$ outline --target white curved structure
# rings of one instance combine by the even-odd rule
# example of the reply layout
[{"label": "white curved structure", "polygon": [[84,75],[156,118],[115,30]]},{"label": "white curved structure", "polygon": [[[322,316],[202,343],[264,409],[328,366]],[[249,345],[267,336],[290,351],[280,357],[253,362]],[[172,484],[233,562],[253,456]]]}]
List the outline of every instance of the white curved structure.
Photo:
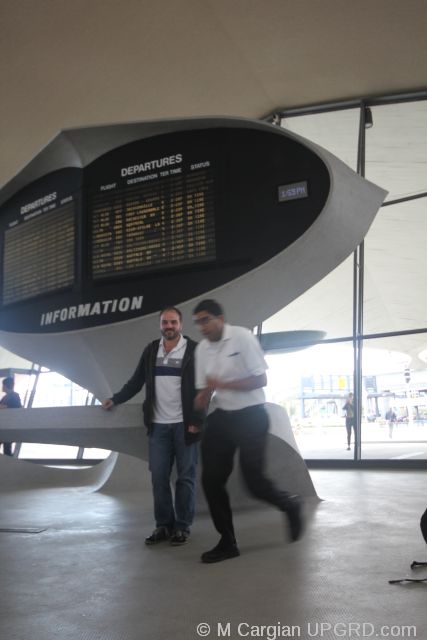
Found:
[{"label": "white curved structure", "polygon": [[[126,490],[135,490],[149,484],[150,480],[147,466],[148,452],[147,437],[143,426],[140,406],[127,404],[106,412],[100,407],[84,407],[21,409],[0,412],[0,441],[17,441],[61,444],[111,449],[114,453],[107,459],[91,469],[73,470],[57,470],[0,455],[0,491],[43,486],[87,486],[92,489],[100,489],[114,493]],[[308,497],[316,497],[316,493],[305,464],[299,453],[286,412],[280,406],[268,403],[267,408],[270,421],[270,435],[268,441],[266,465],[268,474],[284,489]],[[230,487],[232,498],[240,506],[251,503],[236,472]],[[126,454],[118,457],[117,453]]]}]

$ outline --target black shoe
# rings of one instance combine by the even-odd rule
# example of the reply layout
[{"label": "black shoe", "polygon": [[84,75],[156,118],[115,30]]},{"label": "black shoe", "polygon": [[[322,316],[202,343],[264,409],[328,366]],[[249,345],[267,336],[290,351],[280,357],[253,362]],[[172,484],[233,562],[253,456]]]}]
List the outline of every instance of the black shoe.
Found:
[{"label": "black shoe", "polygon": [[186,530],[175,530],[172,535],[170,539],[170,544],[173,546],[179,546],[187,543],[189,540],[190,533]]},{"label": "black shoe", "polygon": [[236,557],[240,555],[240,551],[239,550],[236,543],[225,543],[221,540],[214,548],[209,551],[203,553],[200,560],[204,563],[213,563],[218,562]]},{"label": "black shoe", "polygon": [[145,545],[153,545],[170,539],[170,532],[169,528],[165,526],[161,526],[156,528],[151,535],[145,538]]},{"label": "black shoe", "polygon": [[291,541],[297,541],[302,536],[304,525],[302,515],[302,501],[298,495],[292,495],[287,498],[283,511],[287,514],[289,525],[289,529]]}]

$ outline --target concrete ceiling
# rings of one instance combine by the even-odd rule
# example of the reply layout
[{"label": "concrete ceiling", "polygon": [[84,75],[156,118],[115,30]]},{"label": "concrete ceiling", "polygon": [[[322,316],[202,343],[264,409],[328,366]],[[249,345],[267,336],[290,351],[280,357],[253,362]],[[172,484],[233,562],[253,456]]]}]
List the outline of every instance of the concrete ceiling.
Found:
[{"label": "concrete ceiling", "polygon": [[[0,0],[0,74],[1,82],[0,119],[0,187],[6,183],[62,129],[88,125],[196,115],[230,115],[258,118],[279,108],[421,90],[427,88],[427,4],[426,0],[205,0]],[[395,305],[398,296],[387,290],[387,300],[393,300],[394,307],[379,299],[371,317],[372,328],[379,313],[410,318],[410,327],[427,325],[418,299],[416,309]],[[372,238],[374,252],[381,253],[381,233],[387,233],[387,242],[400,242],[397,234],[390,238],[390,228],[384,215],[377,236]],[[325,308],[315,322],[298,322],[288,329],[304,328],[321,329],[332,320],[323,319]],[[385,159],[391,159],[387,133],[376,144]],[[387,175],[375,175],[376,158],[372,158],[373,178],[388,189]],[[370,281],[388,267],[371,261]],[[400,287],[396,275],[388,280],[391,288],[407,292],[406,280]],[[426,145],[424,141],[418,171],[426,173]],[[406,137],[393,151],[398,157],[408,146]],[[427,221],[418,234],[421,244],[427,233]],[[414,119],[413,136],[420,141],[418,121]],[[411,192],[413,185],[399,184],[399,192]],[[406,246],[404,260],[414,258],[414,253]],[[393,215],[396,228],[406,219]],[[425,292],[427,281],[416,284]],[[427,347],[418,343],[413,353]],[[318,290],[314,298],[325,299]],[[308,313],[299,308],[300,318]],[[426,281],[427,263],[422,276]],[[325,284],[326,290],[338,285]],[[340,335],[339,327],[331,332]],[[376,287],[371,286],[373,300]]]},{"label": "concrete ceiling", "polygon": [[86,125],[194,115],[234,115],[258,118],[278,107],[302,105],[332,100],[413,90],[425,87],[427,64],[427,2],[420,0],[248,0],[0,0],[0,74],[1,82],[0,119],[0,187],[20,169],[61,129]]}]

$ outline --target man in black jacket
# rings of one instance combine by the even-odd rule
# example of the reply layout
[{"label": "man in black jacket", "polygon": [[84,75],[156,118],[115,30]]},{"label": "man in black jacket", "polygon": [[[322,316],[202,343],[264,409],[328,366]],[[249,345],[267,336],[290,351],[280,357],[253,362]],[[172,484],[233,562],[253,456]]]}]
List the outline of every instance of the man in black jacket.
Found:
[{"label": "man in black jacket", "polygon": [[[150,342],[144,350],[134,374],[121,390],[103,402],[103,408],[108,409],[125,402],[137,394],[145,384],[146,396],[143,406],[144,421],[147,427],[149,438],[149,466],[152,477],[156,529],[144,540],[148,546],[168,539],[172,545],[181,545],[188,541],[191,525],[194,517],[196,468],[198,455],[197,442],[200,437],[204,414],[194,409],[194,400],[196,395],[194,375],[194,351],[197,343],[182,335],[182,316],[180,310],[174,307],[167,307],[160,314],[160,328],[162,339]],[[170,477],[175,460],[177,475],[174,500],[171,492]]]}]

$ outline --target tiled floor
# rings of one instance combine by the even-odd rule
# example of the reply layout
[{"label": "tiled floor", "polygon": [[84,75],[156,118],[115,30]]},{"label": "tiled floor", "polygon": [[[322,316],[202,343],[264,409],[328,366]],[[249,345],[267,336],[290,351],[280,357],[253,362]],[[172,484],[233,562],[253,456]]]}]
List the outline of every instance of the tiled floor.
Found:
[{"label": "tiled floor", "polygon": [[426,472],[364,471],[312,471],[312,476],[322,503],[307,505],[307,531],[301,542],[287,544],[281,514],[263,506],[235,514],[241,557],[213,565],[200,564],[199,555],[217,541],[208,514],[198,515],[190,543],[183,547],[146,547],[142,540],[152,527],[150,491],[112,496],[79,489],[48,489],[1,494],[0,528],[41,528],[41,533],[0,532],[0,636],[8,640],[165,640],[176,639],[263,637],[272,640],[287,638],[427,637],[427,583],[390,585],[387,580],[412,576],[427,578],[427,567],[411,571],[411,560],[427,560],[427,548],[419,529],[419,518],[427,505]]}]

